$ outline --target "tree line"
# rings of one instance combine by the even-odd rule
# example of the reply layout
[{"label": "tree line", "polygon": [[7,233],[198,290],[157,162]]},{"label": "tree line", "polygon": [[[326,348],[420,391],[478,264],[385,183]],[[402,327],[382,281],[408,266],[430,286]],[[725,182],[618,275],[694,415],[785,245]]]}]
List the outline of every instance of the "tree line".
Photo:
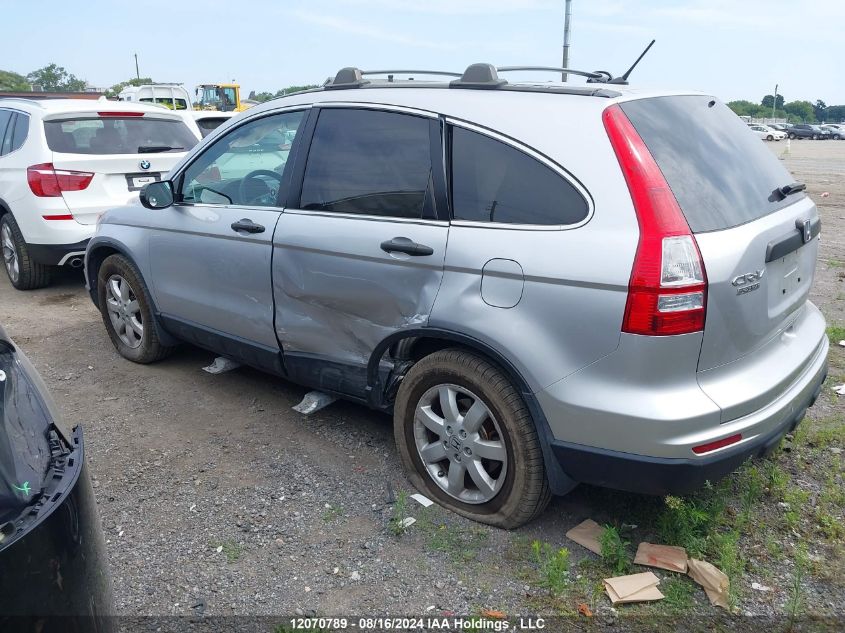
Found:
[{"label": "tree line", "polygon": [[726,104],[738,115],[759,118],[768,118],[772,117],[785,119],[791,123],[815,123],[828,122],[837,123],[845,120],[845,105],[836,105],[828,106],[823,100],[818,100],[814,103],[804,100],[785,102],[784,96],[766,94],[759,103],[743,100],[730,101]]},{"label": "tree line", "polygon": [[[845,121],[845,105],[826,105],[824,101],[818,100],[814,103],[804,100],[785,102],[784,96],[767,94],[757,103],[746,100],[731,101],[726,104],[738,115],[759,118],[772,117],[774,108],[774,117],[786,119],[793,123],[838,122]],[[87,82],[54,63],[24,75],[11,71],[0,70],[0,91],[12,91],[16,92],[29,91],[35,86],[46,92],[76,92],[85,90]],[[265,91],[250,93],[249,98],[261,102],[295,92],[319,87],[315,84],[291,86],[273,92]],[[114,98],[125,87],[155,83],[150,77],[130,79],[116,84],[106,91],[106,96]]]}]

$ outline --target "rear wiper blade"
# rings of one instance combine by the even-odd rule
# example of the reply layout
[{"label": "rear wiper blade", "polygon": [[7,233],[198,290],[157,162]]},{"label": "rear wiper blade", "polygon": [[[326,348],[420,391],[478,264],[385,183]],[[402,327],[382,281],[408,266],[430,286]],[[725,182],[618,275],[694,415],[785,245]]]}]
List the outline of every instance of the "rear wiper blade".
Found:
[{"label": "rear wiper blade", "polygon": [[165,152],[175,150],[183,150],[184,147],[162,145],[156,146],[138,146],[138,153],[154,153]]},{"label": "rear wiper blade", "polygon": [[778,188],[778,192],[784,197],[788,196],[795,193],[798,193],[806,189],[806,184],[799,182],[794,182],[789,184],[782,186]]}]

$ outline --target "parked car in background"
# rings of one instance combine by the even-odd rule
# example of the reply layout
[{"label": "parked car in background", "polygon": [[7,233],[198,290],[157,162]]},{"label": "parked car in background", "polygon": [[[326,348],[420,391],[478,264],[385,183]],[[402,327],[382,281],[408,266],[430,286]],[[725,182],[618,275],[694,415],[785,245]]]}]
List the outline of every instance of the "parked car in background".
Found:
[{"label": "parked car in background", "polygon": [[137,103],[72,99],[37,100],[19,99],[0,99],[0,242],[5,270],[14,286],[22,290],[38,288],[48,284],[51,266],[81,267],[87,241],[93,235],[97,219],[104,210],[136,200],[143,185],[162,178],[200,139],[198,128],[190,128],[181,119],[181,115],[159,106]]},{"label": "parked car in background", "polygon": [[773,124],[768,124],[768,128],[769,127],[778,131],[780,131],[786,133],[791,125],[789,124],[775,123]]},{"label": "parked car in background", "polygon": [[792,139],[799,138],[809,138],[814,140],[821,139],[828,139],[832,136],[830,132],[821,128],[820,126],[808,124],[796,124],[789,128],[788,134],[788,138]]},{"label": "parked car in background", "polygon": [[753,124],[748,127],[759,137],[768,141],[779,141],[784,139],[787,137],[786,133],[769,127],[764,125]]},{"label": "parked car in background", "polygon": [[0,326],[0,570],[0,627],[3,631],[84,632],[108,633],[114,629],[112,599],[104,542],[91,482],[81,425],[67,429],[44,383],[30,362]]},{"label": "parked car in background", "polygon": [[208,136],[212,131],[238,114],[237,112],[227,112],[206,110],[196,111],[190,111],[190,115],[194,120],[202,137]]},{"label": "parked car in background", "polygon": [[831,138],[836,140],[845,139],[845,124],[826,124],[819,126],[823,129],[831,133]]},{"label": "parked car in background", "polygon": [[322,89],[278,98],[243,113],[186,157],[168,180],[146,185],[138,202],[105,213],[86,251],[86,283],[118,354],[137,363],[161,360],[180,342],[195,344],[291,381],[393,413],[397,450],[413,485],[443,505],[469,518],[505,528],[517,527],[541,513],[552,494],[564,494],[581,482],[661,495],[685,492],[721,478],[751,456],[764,455],[801,421],[826,378],[828,343],[823,315],[808,299],[818,254],[819,211],[779,160],[751,134],[729,108],[711,96],[633,89],[620,85],[505,82],[492,66],[477,63],[451,83],[371,80],[349,67]]}]

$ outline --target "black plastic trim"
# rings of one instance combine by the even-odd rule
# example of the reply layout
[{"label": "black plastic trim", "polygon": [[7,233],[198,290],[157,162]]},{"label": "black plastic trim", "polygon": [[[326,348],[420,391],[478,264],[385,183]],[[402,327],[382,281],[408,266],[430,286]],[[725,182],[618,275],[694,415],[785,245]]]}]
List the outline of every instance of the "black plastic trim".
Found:
[{"label": "black plastic trim", "polygon": [[447,221],[451,220],[450,198],[447,181],[446,123],[442,117],[430,120],[430,147],[436,216],[438,220]]},{"label": "black plastic trim", "polygon": [[[769,242],[767,246],[765,263],[768,263],[781,258],[788,254],[801,248],[805,243],[802,229],[796,227],[794,231],[777,240]],[[815,218],[810,225],[811,240],[817,237],[821,231],[821,218]]]},{"label": "black plastic trim", "polygon": [[279,349],[255,343],[250,341],[163,313],[159,317],[163,327],[174,336],[186,342],[238,361],[263,371],[279,376],[286,377],[284,366],[282,362],[282,354]]},{"label": "black plastic trim", "polygon": [[286,201],[279,206],[296,209],[300,208],[300,201],[306,165],[320,111],[319,105],[315,104],[309,111],[301,131],[294,140],[299,141],[294,155]]},{"label": "black plastic trim", "polygon": [[72,244],[62,244],[58,245],[48,244],[27,244],[28,250],[31,256],[36,262],[47,265],[58,265],[63,258],[70,253],[77,252],[85,252],[89,240],[88,239]]},{"label": "black plastic trim", "polygon": [[356,365],[329,360],[319,355],[306,353],[286,352],[284,356],[287,379],[298,384],[358,402],[367,405],[367,367],[363,365]]},{"label": "black plastic trim", "polygon": [[811,395],[802,402],[798,413],[773,431],[751,443],[723,450],[713,455],[699,458],[659,458],[609,450],[554,440],[551,445],[557,462],[568,475],[579,482],[631,492],[654,495],[685,494],[699,489],[707,482],[713,483],[727,476],[748,459],[765,456],[774,450],[784,435],[794,430],[803,418],[807,408],[813,405],[819,394],[827,373],[825,368]]}]

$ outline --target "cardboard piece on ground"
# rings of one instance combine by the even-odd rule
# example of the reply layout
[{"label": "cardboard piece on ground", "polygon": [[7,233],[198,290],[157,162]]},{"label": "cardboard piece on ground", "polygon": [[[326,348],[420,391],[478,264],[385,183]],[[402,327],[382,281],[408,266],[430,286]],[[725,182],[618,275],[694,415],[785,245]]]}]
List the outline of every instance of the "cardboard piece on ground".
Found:
[{"label": "cardboard piece on ground", "polygon": [[603,530],[601,526],[591,519],[587,519],[567,532],[566,537],[598,555],[601,555],[601,548],[600,539]]},{"label": "cardboard piece on ground", "polygon": [[687,555],[685,549],[681,547],[653,544],[645,542],[641,542],[638,548],[634,561],[635,564],[654,567],[682,573],[687,573]]},{"label": "cardboard piece on ground", "polygon": [[660,581],[651,571],[632,575],[603,579],[605,589],[613,604],[628,603],[660,600],[664,597],[657,587]]},{"label": "cardboard piece on ground", "polygon": [[712,605],[718,606],[728,610],[729,579],[723,572],[708,562],[692,559],[688,559],[688,575],[697,583],[703,587]]}]

